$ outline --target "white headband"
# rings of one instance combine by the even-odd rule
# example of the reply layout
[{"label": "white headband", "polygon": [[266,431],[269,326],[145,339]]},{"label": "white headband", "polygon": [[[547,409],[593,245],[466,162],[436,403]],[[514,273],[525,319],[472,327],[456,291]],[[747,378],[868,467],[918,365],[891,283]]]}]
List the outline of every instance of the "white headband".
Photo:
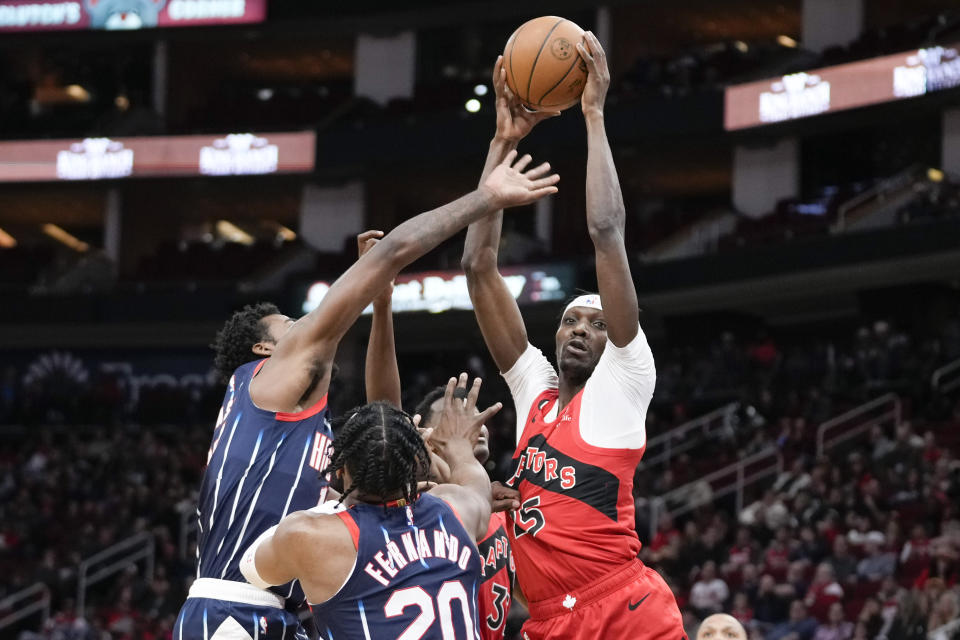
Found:
[{"label": "white headband", "polygon": [[586,307],[602,311],[601,300],[599,295],[593,294],[583,295],[576,298],[568,304],[564,311],[564,316],[572,307]]}]

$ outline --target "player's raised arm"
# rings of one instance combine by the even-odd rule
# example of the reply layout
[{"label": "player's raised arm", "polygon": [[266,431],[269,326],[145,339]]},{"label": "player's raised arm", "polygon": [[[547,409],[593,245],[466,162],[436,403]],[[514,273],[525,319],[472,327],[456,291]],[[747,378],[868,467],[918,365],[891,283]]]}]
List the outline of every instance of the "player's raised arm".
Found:
[{"label": "player's raised arm", "polygon": [[[527,347],[527,335],[520,311],[498,270],[497,262],[502,225],[502,210],[469,225],[461,264],[467,276],[468,288],[480,328],[492,357],[501,371],[508,371]],[[496,96],[497,130],[489,149],[480,183],[484,182],[493,170],[519,142],[541,120],[559,115],[559,112],[528,112],[518,103],[506,85],[506,74],[501,55],[495,64],[492,81]],[[549,163],[536,168],[544,174],[549,171]]]},{"label": "player's raised arm", "polygon": [[588,231],[595,248],[598,285],[607,324],[607,336],[614,345],[622,347],[630,343],[637,334],[639,309],[624,242],[625,211],[619,181],[605,130],[603,107],[610,80],[610,76],[604,51],[594,34],[588,31],[585,35],[585,42],[576,45],[588,68],[588,75],[581,102],[587,129],[588,149],[586,188],[586,208]]},{"label": "player's raised arm", "polygon": [[328,389],[332,362],[340,339],[375,296],[385,288],[401,269],[426,253],[467,225],[499,209],[527,204],[556,191],[557,175],[547,176],[541,167],[527,171],[528,156],[516,161],[516,152],[511,152],[491,173],[480,188],[448,204],[405,221],[387,235],[334,282],[317,308],[296,322],[271,351],[259,375],[253,379],[250,389],[251,397],[260,408],[272,411],[295,411],[302,406],[309,406],[321,399]]},{"label": "player's raised arm", "polygon": [[498,412],[502,406],[499,402],[479,414],[475,410],[481,383],[480,377],[475,379],[465,400],[454,398],[454,392],[457,387],[466,388],[468,376],[463,372],[458,379],[450,378],[444,397],[443,410],[429,436],[431,446],[449,466],[449,483],[439,485],[430,490],[431,494],[443,499],[451,505],[459,515],[465,528],[479,541],[485,536],[489,525],[491,510],[491,487],[488,475],[474,454],[474,446],[484,422]]},{"label": "player's raised arm", "polygon": [[[388,402],[396,407],[401,408],[401,385],[396,354],[392,310],[392,283],[381,291],[373,301],[373,315],[365,362],[365,387],[367,402],[383,401]],[[383,232],[370,230],[357,236],[358,252],[360,258],[375,245],[383,236]]]}]

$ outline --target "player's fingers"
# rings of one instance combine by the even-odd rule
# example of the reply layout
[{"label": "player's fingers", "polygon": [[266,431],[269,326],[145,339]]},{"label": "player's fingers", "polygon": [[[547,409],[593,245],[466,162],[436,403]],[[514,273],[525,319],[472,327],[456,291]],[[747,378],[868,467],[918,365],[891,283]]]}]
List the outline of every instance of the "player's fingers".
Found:
[{"label": "player's fingers", "polygon": [[518,153],[516,149],[509,152],[501,164],[505,164],[507,167],[511,166]]},{"label": "player's fingers", "polygon": [[585,34],[589,44],[592,55],[599,61],[605,61],[606,57],[605,52],[599,40],[592,31],[587,31]]},{"label": "player's fingers", "polygon": [[357,238],[358,242],[365,242],[368,240],[375,238],[383,238],[384,232],[380,230],[367,230],[358,235]]},{"label": "player's fingers", "polygon": [[588,72],[596,68],[596,62],[583,43],[577,43],[577,48],[581,56],[585,61],[588,68]]},{"label": "player's fingers", "polygon": [[465,405],[467,411],[471,411],[476,405],[482,381],[481,377],[476,377],[467,395]]},{"label": "player's fingers", "polygon": [[558,188],[554,186],[547,187],[534,189],[529,192],[530,198],[534,201],[546,196],[554,194],[558,192]]},{"label": "player's fingers", "polygon": [[549,162],[545,162],[527,171],[524,175],[529,179],[534,180],[539,178],[543,176],[549,172],[550,168]]},{"label": "player's fingers", "polygon": [[446,408],[452,406],[454,395],[454,391],[457,385],[457,378],[451,377],[448,381],[445,389],[443,406]]},{"label": "player's fingers", "polygon": [[495,88],[497,87],[500,82],[502,82],[504,72],[506,71],[503,68],[503,56],[499,55],[496,61],[494,66],[492,78],[492,82]]},{"label": "player's fingers", "polygon": [[422,419],[422,415],[418,413],[413,416],[411,420],[415,427],[419,429],[420,429],[420,423]]},{"label": "player's fingers", "polygon": [[491,508],[492,512],[504,512],[519,509],[520,505],[519,500],[509,498],[508,499],[496,500],[491,500]]},{"label": "player's fingers", "polygon": [[532,162],[532,156],[529,154],[524,154],[514,166],[514,169],[519,172],[523,172],[526,167]]},{"label": "player's fingers", "polygon": [[532,182],[532,189],[539,189],[557,184],[560,178],[558,174],[553,174],[544,178],[536,180]]},{"label": "player's fingers", "polygon": [[508,499],[515,500],[519,499],[520,494],[517,490],[506,486],[498,481],[491,482],[491,496],[493,500],[503,500]]},{"label": "player's fingers", "polygon": [[557,111],[553,112],[545,111],[538,111],[535,116],[538,121],[560,116],[561,112]]},{"label": "player's fingers", "polygon": [[503,403],[497,402],[476,416],[474,423],[478,426],[483,424],[502,409]]}]

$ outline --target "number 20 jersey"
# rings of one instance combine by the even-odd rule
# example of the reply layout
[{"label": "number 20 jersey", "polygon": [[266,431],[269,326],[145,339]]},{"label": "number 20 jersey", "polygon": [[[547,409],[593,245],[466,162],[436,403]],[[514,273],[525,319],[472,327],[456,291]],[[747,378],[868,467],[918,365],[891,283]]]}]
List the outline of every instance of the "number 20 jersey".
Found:
[{"label": "number 20 jersey", "polygon": [[481,560],[472,536],[466,531],[452,508],[444,501],[429,494],[422,494],[413,505],[384,507],[370,504],[354,504],[338,514],[352,535],[358,553],[354,569],[338,593],[324,603],[310,605],[321,639],[331,640],[474,640],[478,635],[477,597],[481,575]]},{"label": "number 20 jersey", "polygon": [[528,601],[535,602],[565,595],[569,591],[598,579],[637,557],[641,546],[635,530],[635,509],[632,494],[634,472],[645,449],[602,448],[586,443],[580,435],[579,424],[582,390],[558,414],[554,422],[545,420],[558,400],[558,389],[548,389],[534,399],[512,462],[513,474],[506,484],[520,492],[521,507],[507,517],[507,531],[516,563],[518,584]]}]

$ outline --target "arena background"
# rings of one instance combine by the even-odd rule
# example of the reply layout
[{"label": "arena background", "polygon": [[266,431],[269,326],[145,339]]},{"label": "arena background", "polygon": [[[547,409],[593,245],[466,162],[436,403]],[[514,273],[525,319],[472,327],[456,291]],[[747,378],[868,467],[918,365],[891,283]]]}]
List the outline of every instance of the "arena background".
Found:
[{"label": "arena background", "polygon": [[[649,446],[636,481],[637,525],[645,560],[669,579],[693,637],[700,618],[714,610],[733,612],[756,638],[954,638],[960,633],[960,60],[960,11],[952,0],[644,0],[519,2],[168,0],[128,2],[144,30],[109,31],[131,20],[74,2],[2,0],[0,15],[0,638],[167,638],[193,573],[195,495],[222,389],[211,373],[210,340],[225,318],[243,303],[270,299],[297,316],[356,258],[355,234],[370,227],[387,230],[474,187],[494,125],[490,70],[511,31],[530,17],[561,14],[599,35],[614,75],[605,118],[627,206],[627,245],[659,376],[647,423]],[[584,215],[585,134],[578,106],[536,128],[521,148],[553,164],[562,177],[559,195],[507,215],[500,261],[517,287],[532,341],[550,353],[560,298],[595,285]],[[510,401],[465,303],[460,268],[462,234],[407,269],[395,321],[406,408],[460,369],[485,377],[484,401]],[[338,412],[362,401],[362,366],[369,321],[363,317],[341,346],[331,399]],[[492,423],[491,477],[500,479],[512,454],[512,407]],[[510,627],[515,634],[524,612],[516,605]]]}]

